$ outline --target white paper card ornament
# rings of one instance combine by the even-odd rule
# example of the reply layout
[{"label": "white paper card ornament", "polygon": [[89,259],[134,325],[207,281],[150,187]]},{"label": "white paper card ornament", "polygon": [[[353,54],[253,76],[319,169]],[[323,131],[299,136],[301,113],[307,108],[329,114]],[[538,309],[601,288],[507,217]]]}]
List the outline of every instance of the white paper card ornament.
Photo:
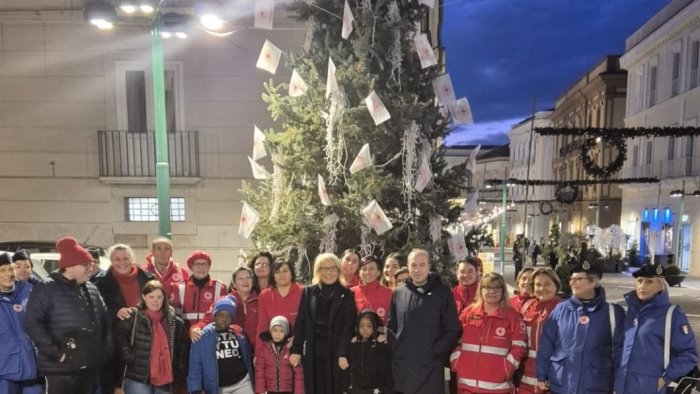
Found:
[{"label": "white paper card ornament", "polygon": [[324,98],[329,99],[331,95],[335,95],[339,90],[338,83],[335,73],[336,73],[336,67],[333,62],[329,56],[328,70],[327,75],[326,94]]},{"label": "white paper card ornament", "polygon": [[453,257],[456,262],[467,257],[468,255],[468,250],[466,246],[465,238],[463,230],[459,229],[453,234],[448,242],[448,246]]},{"label": "white paper card ornament", "polygon": [[249,155],[248,159],[250,163],[254,179],[263,180],[268,178],[269,177],[269,173],[265,170],[266,169],[254,161]]},{"label": "white paper card ornament", "polygon": [[325,206],[329,206],[331,205],[331,201],[330,199],[327,191],[325,182],[322,176],[319,173],[318,178],[318,193],[321,200],[321,203]]},{"label": "white paper card ornament", "polygon": [[431,8],[434,8],[434,0],[420,0],[420,4],[424,4]]},{"label": "white paper card ornament", "polygon": [[254,28],[273,29],[274,9],[274,0],[255,0],[255,17]]},{"label": "white paper card ornament", "polygon": [[476,148],[471,151],[466,165],[466,170],[470,172],[473,176],[476,172],[476,159],[482,145],[478,145]]},{"label": "white paper card ornament", "polygon": [[247,239],[249,238],[253,230],[258,222],[260,217],[259,213],[246,202],[243,203],[239,225],[239,235]]},{"label": "white paper card ornament", "polygon": [[353,30],[353,26],[354,18],[347,0],[345,0],[344,7],[342,29],[341,35],[343,39],[347,39]]},{"label": "white paper card ornament", "polygon": [[243,248],[239,249],[238,258],[238,267],[246,267],[247,265],[247,255],[244,250]]},{"label": "white paper card ornament", "polygon": [[435,78],[433,82],[434,91],[439,104],[446,105],[456,101],[456,98],[452,83],[450,76],[446,73]]},{"label": "white paper card ornament", "polygon": [[434,52],[429,42],[426,33],[415,35],[414,40],[415,47],[417,52],[423,69],[433,66],[437,65],[437,60]]},{"label": "white paper card ornament", "polygon": [[415,188],[416,191],[421,192],[423,191],[430,181],[433,175],[433,174],[430,168],[429,160],[427,157],[423,157],[421,164],[418,169],[416,177]]},{"label": "white paper card ornament", "polygon": [[307,91],[307,86],[305,82],[298,73],[296,69],[294,69],[290,80],[289,89],[289,97],[299,97],[305,95]]},{"label": "white paper card ornament", "polygon": [[281,57],[282,51],[272,43],[268,40],[266,40],[263,46],[257,62],[256,67],[259,69],[265,70],[274,75],[278,66]]},{"label": "white paper card ornament", "polygon": [[372,165],[369,144],[364,144],[360,151],[354,160],[350,167],[351,174],[355,173],[371,166]]},{"label": "white paper card ornament", "polygon": [[384,212],[375,200],[374,200],[366,206],[362,211],[364,216],[368,223],[375,231],[379,236],[393,227],[393,226],[386,216]]},{"label": "white paper card ornament", "polygon": [[460,98],[460,99],[448,105],[452,118],[455,124],[460,124],[469,125],[473,124],[473,118],[471,109],[468,100],[465,98]]},{"label": "white paper card ornament", "polygon": [[479,209],[478,204],[479,194],[478,190],[473,192],[465,202],[462,208],[466,214],[470,216],[474,216],[479,214]]},{"label": "white paper card ornament", "polygon": [[254,134],[253,155],[253,159],[258,160],[267,156],[267,153],[264,144],[266,138],[264,134],[258,127],[254,125]]},{"label": "white paper card ornament", "polygon": [[372,91],[368,97],[365,100],[366,105],[374,121],[375,125],[379,125],[384,122],[390,119],[391,117],[387,109],[375,91]]}]

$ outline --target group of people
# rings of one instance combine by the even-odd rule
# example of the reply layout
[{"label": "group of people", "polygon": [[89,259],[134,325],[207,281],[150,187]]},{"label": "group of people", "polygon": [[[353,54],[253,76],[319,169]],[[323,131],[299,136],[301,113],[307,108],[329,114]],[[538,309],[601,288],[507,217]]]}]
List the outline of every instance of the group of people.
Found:
[{"label": "group of people", "polygon": [[[93,276],[96,258],[71,238],[58,240],[59,269],[43,282],[31,283],[26,273],[20,278],[15,267],[28,253],[0,254],[0,379],[0,393],[113,393],[120,388],[126,393],[349,394],[405,393],[436,394],[445,392],[446,368],[450,368],[450,393],[581,393],[586,392],[655,393],[691,371],[697,362],[694,334],[682,310],[671,307],[662,267],[649,265],[636,272],[636,289],[625,296],[629,310],[607,302],[597,269],[585,262],[574,267],[569,281],[574,296],[560,300],[561,281],[550,267],[526,267],[518,274],[516,294],[511,298],[503,276],[484,272],[479,258],[469,257],[457,263],[457,284],[451,289],[432,268],[429,251],[414,248],[407,257],[395,252],[383,260],[347,249],[339,257],[328,252],[315,257],[311,285],[298,284],[293,263],[262,252],[234,271],[229,285],[210,278],[211,256],[197,250],[186,260],[187,270],[172,259],[173,243],[164,237],[154,240],[144,266],[137,266],[130,246],[116,243],[107,250],[112,267]],[[670,326],[669,350],[664,347],[665,326]]]}]

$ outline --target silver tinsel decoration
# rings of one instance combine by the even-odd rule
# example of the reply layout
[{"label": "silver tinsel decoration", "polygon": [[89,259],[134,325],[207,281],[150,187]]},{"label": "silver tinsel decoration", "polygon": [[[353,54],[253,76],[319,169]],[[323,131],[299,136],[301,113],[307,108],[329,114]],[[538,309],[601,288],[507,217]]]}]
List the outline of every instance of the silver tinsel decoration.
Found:
[{"label": "silver tinsel decoration", "polygon": [[281,169],[276,165],[273,166],[272,183],[272,202],[270,214],[270,223],[277,223],[279,212],[282,190]]},{"label": "silver tinsel decoration", "polygon": [[337,248],[336,240],[337,228],[337,224],[340,218],[334,213],[329,215],[324,218],[324,224],[326,235],[322,238],[321,243],[319,247],[320,251],[324,253],[335,253]]},{"label": "silver tinsel decoration", "polygon": [[433,243],[435,243],[441,240],[442,230],[442,226],[443,216],[435,214],[431,216],[429,222],[429,236]]},{"label": "silver tinsel decoration", "polygon": [[386,18],[389,25],[394,25],[393,34],[393,41],[391,44],[388,56],[388,59],[391,65],[390,77],[387,83],[388,87],[396,87],[400,92],[401,88],[401,65],[403,58],[403,53],[401,47],[401,37],[400,30],[398,27],[401,17],[399,12],[399,8],[395,0],[389,4],[389,9]]},{"label": "silver tinsel decoration", "polygon": [[361,238],[360,253],[361,257],[369,256],[373,254],[375,248],[375,244],[370,240],[371,234],[371,228],[364,223],[361,227]]},{"label": "silver tinsel decoration", "polygon": [[343,87],[339,85],[339,90],[337,94],[331,95],[330,102],[330,108],[328,116],[326,119],[326,150],[325,148],[328,175],[328,182],[331,186],[337,184],[344,172],[344,165],[343,161],[346,149],[345,145],[344,134],[341,129],[343,116],[348,104],[347,97]]},{"label": "silver tinsel decoration", "polygon": [[407,211],[412,213],[411,205],[417,168],[419,164],[419,160],[417,160],[417,147],[420,140],[420,128],[413,120],[404,133],[402,144],[403,146],[403,186],[402,193],[405,201],[408,207]]}]

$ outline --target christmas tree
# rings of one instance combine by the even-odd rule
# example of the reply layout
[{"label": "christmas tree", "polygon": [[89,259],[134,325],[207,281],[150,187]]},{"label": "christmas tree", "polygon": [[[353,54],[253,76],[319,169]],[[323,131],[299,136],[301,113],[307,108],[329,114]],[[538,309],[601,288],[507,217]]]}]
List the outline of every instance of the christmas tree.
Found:
[{"label": "christmas tree", "polygon": [[[459,197],[467,173],[463,165],[447,169],[441,142],[448,133],[448,120],[436,105],[433,81],[439,74],[439,65],[423,68],[416,49],[417,26],[429,8],[415,0],[352,0],[346,3],[338,0],[320,0],[313,2],[297,1],[289,7],[308,25],[307,39],[303,51],[286,55],[286,65],[294,71],[291,83],[266,83],[263,98],[279,128],[264,131],[264,145],[274,165],[271,175],[256,185],[244,183],[241,190],[247,203],[259,213],[260,218],[251,236],[256,245],[296,261],[299,277],[307,277],[315,254],[328,251],[338,253],[347,248],[359,249],[361,255],[374,254],[380,258],[394,251],[406,252],[415,247],[423,247],[432,252],[434,268],[439,272],[449,270],[452,264],[444,244],[450,235],[442,229],[459,219],[461,209],[450,200]],[[348,20],[353,28],[346,40],[342,36],[348,31]],[[382,211],[393,227],[387,230]]]},{"label": "christmas tree", "polygon": [[561,261],[563,254],[560,245],[560,229],[558,223],[553,223],[550,228],[547,244],[544,249],[544,256],[547,263],[551,265],[550,256],[551,252],[554,251],[557,257],[557,261]]}]

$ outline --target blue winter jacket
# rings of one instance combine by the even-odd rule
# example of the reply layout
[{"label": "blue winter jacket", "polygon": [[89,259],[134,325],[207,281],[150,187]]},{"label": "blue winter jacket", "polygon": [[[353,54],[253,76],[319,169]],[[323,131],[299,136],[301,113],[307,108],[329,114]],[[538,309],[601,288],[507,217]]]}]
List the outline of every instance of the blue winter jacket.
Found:
[{"label": "blue winter jacket", "polygon": [[618,305],[613,304],[615,321],[614,341],[609,312],[610,305],[605,301],[605,290],[598,286],[595,298],[586,306],[575,296],[558,304],[545,322],[540,339],[536,362],[536,372],[538,381],[549,381],[551,393],[570,394],[603,392],[608,393],[612,392],[615,373],[615,360],[619,360],[622,351],[624,310]]},{"label": "blue winter jacket", "polygon": [[[189,392],[199,392],[203,389],[206,394],[219,394],[219,380],[218,363],[216,357],[216,348],[218,335],[214,328],[214,323],[211,323],[202,330],[200,339],[192,344],[190,353],[189,370],[187,381]],[[252,355],[250,346],[247,340],[240,330],[233,331],[239,342],[243,358],[251,383],[251,390],[254,380],[254,371],[252,361]]]},{"label": "blue winter jacket", "polygon": [[658,378],[663,376],[667,383],[687,374],[697,364],[698,360],[694,334],[686,316],[680,308],[676,307],[671,317],[670,364],[664,372],[663,357],[666,313],[670,305],[668,291],[663,291],[644,304],[640,302],[634,291],[625,294],[628,308],[624,324],[624,345],[619,372],[616,377],[615,387],[617,394],[631,393],[636,394],[656,393]]},{"label": "blue winter jacket", "polygon": [[37,369],[34,348],[31,339],[24,333],[23,324],[26,306],[32,286],[28,281],[16,281],[14,290],[8,293],[0,292],[0,380],[20,381],[37,379]]}]

